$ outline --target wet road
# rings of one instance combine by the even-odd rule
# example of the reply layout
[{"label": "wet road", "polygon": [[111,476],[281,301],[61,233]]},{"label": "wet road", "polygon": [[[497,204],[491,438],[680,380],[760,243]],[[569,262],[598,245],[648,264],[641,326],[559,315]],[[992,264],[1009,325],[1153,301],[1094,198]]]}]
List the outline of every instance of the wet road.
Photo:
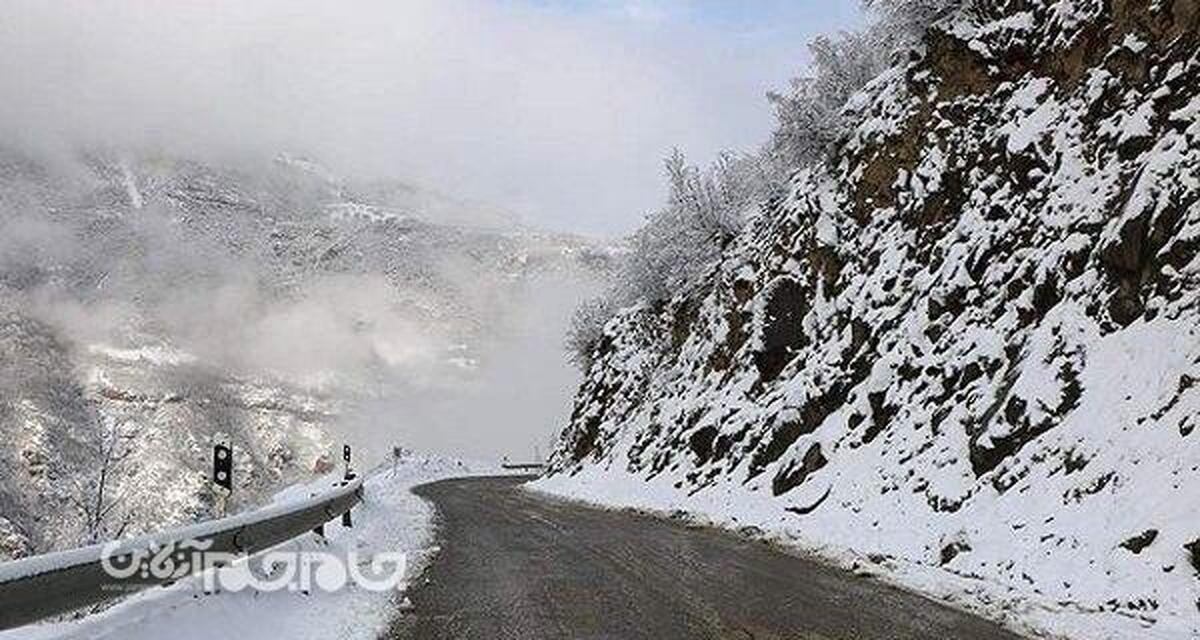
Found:
[{"label": "wet road", "polygon": [[394,640],[481,639],[711,639],[898,640],[1014,640],[1018,637],[991,623],[884,585],[717,530],[694,528],[649,516],[593,509],[544,498],[519,489],[520,478],[471,478],[436,482],[414,490],[438,507],[441,552],[408,594],[414,609],[399,615],[385,637]]}]

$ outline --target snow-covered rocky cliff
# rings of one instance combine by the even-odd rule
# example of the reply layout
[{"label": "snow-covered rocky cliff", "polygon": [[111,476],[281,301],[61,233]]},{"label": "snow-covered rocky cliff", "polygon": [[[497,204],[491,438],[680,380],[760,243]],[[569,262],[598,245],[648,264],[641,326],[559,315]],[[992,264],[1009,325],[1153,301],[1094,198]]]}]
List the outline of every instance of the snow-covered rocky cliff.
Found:
[{"label": "snow-covered rocky cliff", "polygon": [[[213,507],[207,476],[212,443],[225,440],[234,446],[236,487],[232,509],[250,506],[279,487],[331,469],[349,432],[343,425],[359,400],[376,400],[398,382],[427,384],[471,378],[486,343],[510,314],[508,294],[544,275],[586,279],[605,269],[606,250],[582,238],[533,232],[486,212],[477,217],[464,204],[402,184],[348,185],[311,162],[288,157],[246,166],[163,157],[130,157],[95,153],[48,160],[0,149],[0,511],[0,558],[38,553],[209,517]],[[389,451],[386,428],[375,429],[376,444]]]},{"label": "snow-covered rocky cliff", "polygon": [[605,326],[543,489],[602,502],[691,512],[730,526],[755,528],[1032,630],[1095,637],[1191,638],[1200,634],[1200,153],[1200,5],[1193,0],[1011,0],[975,3],[928,31],[921,52],[894,65],[849,101],[846,120],[854,123],[827,160],[794,173],[787,196],[762,207],[697,287],[664,303],[626,308]]}]

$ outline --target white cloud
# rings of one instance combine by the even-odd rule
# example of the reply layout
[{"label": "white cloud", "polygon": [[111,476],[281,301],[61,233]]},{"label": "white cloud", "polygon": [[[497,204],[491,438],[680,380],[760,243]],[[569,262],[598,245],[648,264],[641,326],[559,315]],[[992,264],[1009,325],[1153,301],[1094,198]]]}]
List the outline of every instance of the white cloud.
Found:
[{"label": "white cloud", "polygon": [[10,0],[0,8],[0,132],[9,143],[42,150],[84,142],[157,147],[198,156],[292,151],[314,154],[343,172],[414,179],[451,194],[498,203],[537,225],[611,231],[630,228],[660,197],[659,159],[676,143],[701,158],[723,147],[748,145],[765,137],[770,118],[761,92],[782,80],[803,49],[803,40],[753,42],[665,17],[664,3],[634,2],[624,6],[641,20],[617,19],[605,12],[576,12],[478,0],[319,2],[312,0],[218,1],[199,3],[135,1],[61,2]]}]

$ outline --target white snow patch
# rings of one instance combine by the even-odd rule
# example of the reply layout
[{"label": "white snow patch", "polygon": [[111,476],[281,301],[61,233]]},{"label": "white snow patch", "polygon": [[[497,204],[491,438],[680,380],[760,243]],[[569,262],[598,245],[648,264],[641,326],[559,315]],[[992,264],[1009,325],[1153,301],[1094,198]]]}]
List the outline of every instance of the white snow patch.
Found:
[{"label": "white snow patch", "polygon": [[[213,638],[313,640],[374,640],[384,632],[398,611],[402,593],[365,591],[351,587],[335,592],[312,591],[310,595],[286,592],[257,593],[250,591],[204,595],[197,580],[188,580],[172,586],[143,591],[101,613],[75,621],[42,624],[0,632],[0,640],[209,640]],[[280,546],[303,551],[326,550],[341,554],[356,550],[361,561],[375,551],[402,551],[408,555],[407,575],[410,579],[422,571],[437,549],[433,547],[433,507],[410,492],[414,486],[444,478],[503,473],[495,465],[421,456],[408,456],[394,470],[386,464],[372,472],[364,482],[364,501],[353,509],[354,528],[344,529],[337,521],[325,525],[327,545],[311,533]],[[300,485],[278,493],[276,503],[286,503],[307,497],[312,485]]]}]

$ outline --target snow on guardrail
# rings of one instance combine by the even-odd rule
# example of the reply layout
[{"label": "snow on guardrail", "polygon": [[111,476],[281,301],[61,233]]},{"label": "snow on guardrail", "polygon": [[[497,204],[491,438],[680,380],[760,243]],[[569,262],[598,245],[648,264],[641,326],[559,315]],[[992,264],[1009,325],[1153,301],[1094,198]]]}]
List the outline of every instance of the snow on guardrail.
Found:
[{"label": "snow on guardrail", "polygon": [[117,579],[104,566],[128,561],[138,555],[155,554],[164,549],[202,548],[207,552],[251,554],[264,550],[314,529],[350,510],[362,498],[362,479],[340,481],[332,490],[224,518],[213,520],[111,543],[106,543],[26,558],[0,564],[0,630],[15,627],[117,597],[151,586],[170,583],[179,578],[142,572]]}]

